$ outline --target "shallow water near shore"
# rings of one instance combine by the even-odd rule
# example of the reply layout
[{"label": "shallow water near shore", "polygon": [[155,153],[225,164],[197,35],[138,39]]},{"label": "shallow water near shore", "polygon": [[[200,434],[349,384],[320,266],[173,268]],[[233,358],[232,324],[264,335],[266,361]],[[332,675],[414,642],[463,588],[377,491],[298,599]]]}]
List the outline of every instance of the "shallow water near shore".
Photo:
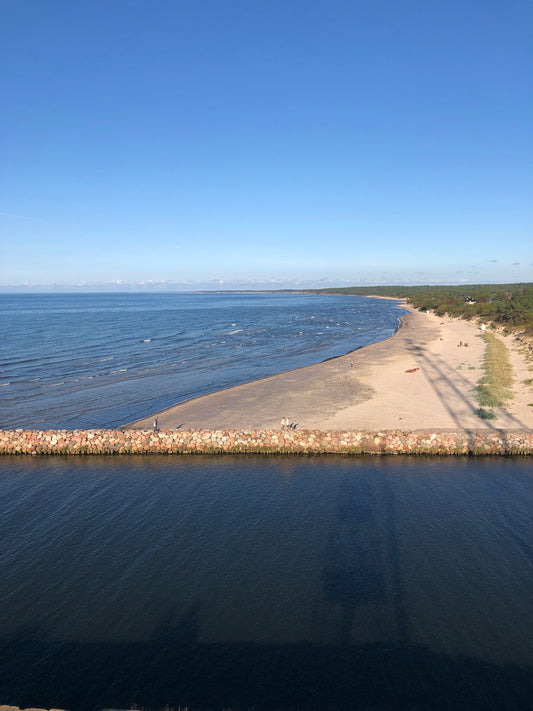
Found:
[{"label": "shallow water near shore", "polygon": [[358,297],[299,294],[174,294],[0,294],[0,429],[21,428],[40,429],[118,427],[194,397],[325,360],[387,338],[394,333],[405,310],[395,301]]},{"label": "shallow water near shore", "polygon": [[533,621],[532,474],[529,460],[506,458],[479,459],[292,457],[152,457],[2,458],[0,465],[0,702],[85,710],[136,703],[143,707],[187,706],[191,709],[367,709],[530,709],[533,689]]}]

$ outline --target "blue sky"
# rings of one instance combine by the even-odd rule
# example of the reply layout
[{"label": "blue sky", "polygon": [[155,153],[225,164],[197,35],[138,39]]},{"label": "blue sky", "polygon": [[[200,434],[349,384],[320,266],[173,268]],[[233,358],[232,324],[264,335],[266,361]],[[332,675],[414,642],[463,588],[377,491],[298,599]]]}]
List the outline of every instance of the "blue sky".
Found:
[{"label": "blue sky", "polygon": [[2,0],[0,6],[2,79],[0,217],[1,241],[0,286],[23,285],[167,289],[383,284],[533,281],[533,42],[533,5],[530,0],[63,0]]}]

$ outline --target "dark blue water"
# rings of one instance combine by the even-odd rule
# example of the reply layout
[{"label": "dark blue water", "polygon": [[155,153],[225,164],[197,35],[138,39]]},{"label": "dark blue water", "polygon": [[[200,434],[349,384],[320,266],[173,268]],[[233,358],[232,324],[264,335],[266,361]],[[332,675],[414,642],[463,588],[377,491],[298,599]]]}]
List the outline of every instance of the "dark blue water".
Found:
[{"label": "dark blue water", "polygon": [[346,353],[394,334],[404,310],[395,302],[360,297],[283,294],[0,294],[0,428],[63,428],[114,427],[136,420],[189,398],[317,362]]},{"label": "dark blue water", "polygon": [[114,707],[214,709],[468,709],[525,711],[533,707],[533,622],[532,469],[527,459],[359,458],[155,457],[142,458],[2,458],[0,467],[0,703],[87,710]]}]

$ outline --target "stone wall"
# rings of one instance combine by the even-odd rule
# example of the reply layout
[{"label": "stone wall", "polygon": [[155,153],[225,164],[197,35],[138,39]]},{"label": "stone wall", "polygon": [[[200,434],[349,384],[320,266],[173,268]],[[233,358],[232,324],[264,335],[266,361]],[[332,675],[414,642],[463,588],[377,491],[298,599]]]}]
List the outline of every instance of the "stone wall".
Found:
[{"label": "stone wall", "polygon": [[9,431],[0,431],[0,454],[65,455],[106,454],[213,454],[236,453],[271,454],[466,454],[482,455],[533,454],[533,431],[516,432],[488,430],[474,432],[458,431],[448,432],[391,430],[379,432],[349,431],[316,431],[294,430],[283,431],[267,430],[169,430],[153,431],[97,429],[93,430],[63,430],[43,431],[18,429]]}]

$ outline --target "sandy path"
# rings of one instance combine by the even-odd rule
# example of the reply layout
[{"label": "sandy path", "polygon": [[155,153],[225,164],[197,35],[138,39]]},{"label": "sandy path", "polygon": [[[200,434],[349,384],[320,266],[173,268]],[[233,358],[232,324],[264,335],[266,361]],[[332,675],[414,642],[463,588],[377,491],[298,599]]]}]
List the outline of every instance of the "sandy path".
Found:
[{"label": "sandy path", "polygon": [[[358,350],[346,356],[193,399],[158,413],[160,428],[251,429],[279,428],[281,418],[286,416],[300,429],[340,430],[427,429],[533,429],[533,389],[522,384],[529,377],[533,377],[516,345],[509,338],[511,360],[515,373],[517,395],[506,409],[496,409],[496,420],[482,420],[473,414],[478,405],[472,390],[480,377],[485,344],[479,336],[479,326],[466,321],[411,311],[400,330],[390,339]],[[153,416],[128,425],[136,429],[151,428]]]}]

